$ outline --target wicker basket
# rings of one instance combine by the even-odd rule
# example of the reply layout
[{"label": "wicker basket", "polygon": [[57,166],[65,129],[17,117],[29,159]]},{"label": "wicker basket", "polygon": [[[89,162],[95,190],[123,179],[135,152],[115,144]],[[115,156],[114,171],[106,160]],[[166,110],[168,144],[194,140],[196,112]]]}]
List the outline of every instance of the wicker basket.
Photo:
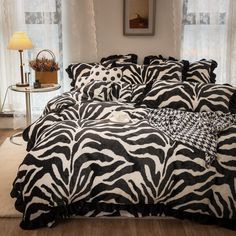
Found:
[{"label": "wicker basket", "polygon": [[[35,80],[37,80],[42,84],[57,84],[57,71],[35,71]],[[36,60],[40,60],[39,57],[40,54],[45,51],[46,52],[48,52],[51,56],[54,62],[55,60],[55,56],[54,54],[51,50],[45,49],[43,50],[42,50],[37,54],[36,59]]]}]

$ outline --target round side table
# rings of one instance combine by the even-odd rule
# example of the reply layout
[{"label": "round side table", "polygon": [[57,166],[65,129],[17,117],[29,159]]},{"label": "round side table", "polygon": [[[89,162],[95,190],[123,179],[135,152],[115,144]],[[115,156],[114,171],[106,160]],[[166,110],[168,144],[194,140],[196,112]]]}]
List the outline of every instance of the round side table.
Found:
[{"label": "round side table", "polygon": [[[31,99],[30,97],[31,93],[41,93],[54,91],[59,89],[62,87],[58,84],[52,84],[51,86],[39,88],[27,87],[19,87],[15,85],[10,86],[10,89],[13,91],[18,92],[25,93],[26,111],[26,123],[28,127],[31,123]],[[14,134],[10,137],[10,141],[15,144],[18,145],[22,145],[13,141],[14,137],[17,137],[22,135],[22,132]]]}]

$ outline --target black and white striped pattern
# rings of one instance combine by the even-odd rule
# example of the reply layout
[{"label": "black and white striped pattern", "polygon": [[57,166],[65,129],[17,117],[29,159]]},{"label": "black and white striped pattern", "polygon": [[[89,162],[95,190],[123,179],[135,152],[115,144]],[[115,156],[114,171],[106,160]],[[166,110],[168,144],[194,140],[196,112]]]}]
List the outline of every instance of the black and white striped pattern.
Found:
[{"label": "black and white striped pattern", "polygon": [[126,55],[113,55],[106,57],[102,58],[100,61],[100,63],[104,66],[108,68],[114,67],[116,64],[116,63],[120,64],[129,63],[137,64],[137,62],[138,56],[135,54],[128,54]]},{"label": "black and white striped pattern", "polygon": [[96,65],[98,64],[96,63],[73,63],[75,64],[71,64],[67,67],[66,71],[68,75],[68,77],[72,80],[70,85],[74,90],[74,88],[78,88],[76,84],[77,83],[79,83],[82,79],[86,79],[90,74],[91,69]]},{"label": "black and white striped pattern", "polygon": [[129,63],[131,64],[116,64],[116,67],[120,68],[122,71],[123,75],[121,81],[124,82],[131,84],[144,84],[144,80],[142,76],[142,65],[133,64]]},{"label": "black and white striped pattern", "polygon": [[180,64],[183,66],[182,77],[182,81],[194,82],[201,83],[215,83],[216,73],[215,75],[214,71],[217,66],[217,62],[215,60],[209,59],[203,59],[198,61],[192,62],[190,62],[186,60],[179,60],[175,58],[172,57],[166,58],[161,55],[157,56],[146,56],[144,59],[144,64],[149,65],[164,63],[169,63],[169,62],[173,63]]},{"label": "black and white striped pattern", "polygon": [[135,103],[140,101],[141,98],[142,100],[142,96],[145,90],[146,86],[146,84],[134,84],[130,85],[132,86],[132,95],[131,102]]},{"label": "black and white striped pattern", "polygon": [[146,68],[145,75],[146,73],[145,77],[149,78],[149,82],[151,80],[169,80],[169,79],[177,81],[182,81],[183,66],[185,66],[180,62],[177,63],[173,61],[169,61],[167,62],[161,62],[157,64],[154,63],[148,66],[143,66]]},{"label": "black and white striped pattern", "polygon": [[163,57],[162,55],[156,56],[155,56],[149,55],[151,56],[146,56],[144,59],[144,64],[147,65],[157,65],[161,64],[172,65],[177,71],[181,72],[181,80],[179,81],[185,81],[186,79],[187,72],[189,68],[189,61],[185,60],[178,60],[172,57],[167,58],[169,59]]},{"label": "black and white striped pattern", "polygon": [[219,111],[225,113],[230,112],[230,102],[236,94],[236,88],[229,85],[225,85],[209,84],[184,82],[166,81],[156,81],[153,85],[151,89],[148,93],[146,97],[144,98],[142,103],[151,108],[166,108],[180,109],[190,111],[195,111],[199,112],[208,111]]},{"label": "black and white striped pattern", "polygon": [[81,97],[82,101],[111,101],[118,100],[119,97],[118,97],[117,93],[114,94],[112,90],[112,82],[98,81],[91,81],[91,82],[81,88]]},{"label": "black and white striped pattern", "polygon": [[212,60],[208,60],[202,59],[202,60],[191,63],[190,62],[189,68],[187,72],[186,79],[186,81],[192,82],[205,83],[215,83],[216,74],[213,72],[217,65],[216,61]]},{"label": "black and white striped pattern", "polygon": [[146,66],[147,65],[126,64],[117,64],[117,67],[121,68],[123,75],[121,81],[128,83],[135,84],[147,84],[152,82],[155,80],[166,80],[170,79],[178,81],[182,81],[182,66],[181,64],[171,63],[161,63],[163,64],[156,65],[152,65]]},{"label": "black and white striped pattern", "polygon": [[[100,216],[128,216],[137,217],[166,215],[222,225],[231,228],[236,227],[236,194],[235,190],[236,172],[236,124],[229,127],[220,134],[218,142],[218,156],[209,168],[205,168],[204,152],[196,148],[173,140],[167,135],[150,125],[148,115],[151,109],[145,108],[136,108],[131,104],[125,104],[118,102],[81,102],[80,96],[75,91],[54,99],[55,107],[50,101],[44,114],[24,131],[24,139],[28,141],[27,149],[28,153],[20,166],[11,194],[16,200],[16,209],[23,213],[21,228],[28,229],[54,225],[59,219],[74,215],[99,217]],[[123,111],[130,117],[130,121],[126,123],[119,123],[109,120],[114,111]],[[69,105],[64,101],[68,97]]]}]

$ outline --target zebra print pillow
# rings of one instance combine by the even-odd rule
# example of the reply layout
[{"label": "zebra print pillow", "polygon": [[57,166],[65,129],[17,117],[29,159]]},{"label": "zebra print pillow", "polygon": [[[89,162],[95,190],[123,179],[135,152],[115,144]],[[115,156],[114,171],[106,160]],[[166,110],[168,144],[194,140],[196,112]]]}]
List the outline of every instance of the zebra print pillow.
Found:
[{"label": "zebra print pillow", "polygon": [[150,108],[169,108],[200,112],[207,111],[219,111],[225,113],[231,112],[232,108],[229,106],[232,99],[235,95],[236,88],[229,85],[205,84],[201,83],[189,82],[160,81],[155,81],[151,89],[141,103]]},{"label": "zebra print pillow", "polygon": [[148,55],[150,56],[145,56],[144,59],[143,64],[145,65],[149,65],[155,60],[162,59],[162,61],[168,60],[161,55],[158,56],[154,55]]},{"label": "zebra print pillow", "polygon": [[77,88],[76,84],[78,80],[80,80],[82,78],[88,77],[90,74],[91,69],[96,65],[98,64],[96,63],[74,63],[76,64],[71,64],[66,68],[66,72],[67,72],[69,78],[72,80],[70,85],[71,85],[72,88]]},{"label": "zebra print pillow", "polygon": [[213,72],[217,65],[216,61],[212,60],[208,60],[202,59],[202,60],[191,63],[190,62],[189,68],[187,72],[186,79],[186,81],[192,82],[205,83],[215,83],[216,74]]},{"label": "zebra print pillow", "polygon": [[[150,84],[132,84],[120,81],[120,82],[112,84],[112,90],[113,94],[117,94],[113,96],[120,99],[117,100],[120,102],[127,102],[136,103],[142,101],[142,100],[146,94],[151,88],[149,85]],[[148,91],[147,89],[148,86]]]},{"label": "zebra print pillow", "polygon": [[131,98],[132,92],[131,84],[120,82],[107,81],[103,81],[93,80],[95,81],[90,81],[89,83],[82,87],[80,91],[82,95],[82,101],[93,101],[91,100],[98,101],[102,101],[100,102],[107,101],[112,101],[127,102],[131,102]]},{"label": "zebra print pillow", "polygon": [[194,62],[190,63],[189,61],[185,60],[181,60],[181,61],[172,57],[169,57],[169,59],[165,58],[161,55],[157,56],[148,56],[144,58],[144,64],[157,64],[165,62],[169,62],[169,61],[183,64],[183,73],[182,80],[185,81],[203,83],[215,83],[215,79],[216,75],[214,71],[217,66],[217,62],[213,60],[208,60],[204,59]]},{"label": "zebra print pillow", "polygon": [[153,65],[145,66],[147,65],[126,64],[116,64],[117,67],[121,68],[123,75],[121,81],[132,84],[147,84],[155,80],[164,80],[173,79],[177,81],[181,81],[182,75],[182,70],[183,68],[181,64],[173,63],[162,63],[158,65]]},{"label": "zebra print pillow", "polygon": [[120,80],[122,76],[122,71],[118,68],[106,69],[104,66],[100,65],[94,65],[90,71],[90,75],[88,77],[84,77],[84,76],[77,79],[75,86],[76,88],[80,88],[84,86],[86,84],[90,82],[95,80],[107,82],[111,81],[116,82],[120,81]]},{"label": "zebra print pillow", "polygon": [[126,55],[112,55],[101,59],[100,63],[104,66],[110,68],[114,66],[116,62],[121,64],[126,63],[130,63],[137,64],[137,60],[138,56],[135,54],[128,54]]},{"label": "zebra print pillow", "polygon": [[117,83],[113,83],[113,89],[112,91],[114,94],[117,93],[119,94],[115,97],[118,97],[118,101],[121,102],[126,102],[124,103],[129,102],[127,103],[132,102],[132,85],[128,83],[122,82],[121,81]]},{"label": "zebra print pillow", "polygon": [[140,101],[140,99],[141,99],[146,87],[146,84],[133,84],[131,85],[132,87],[132,92],[131,101],[132,103],[136,103]]},{"label": "zebra print pillow", "polygon": [[81,92],[82,96],[81,100],[84,101],[93,101],[91,100],[98,101],[114,101],[118,100],[117,93],[113,93],[116,91],[112,91],[112,82],[98,81],[91,81],[81,88]]},{"label": "zebra print pillow", "polygon": [[184,66],[185,66],[183,62],[166,61],[164,62],[160,62],[157,64],[154,63],[148,66],[146,66],[147,70],[147,77],[149,78],[149,82],[151,80],[150,77],[151,77],[156,80],[166,80],[173,79],[177,81],[182,81],[182,77],[184,72]]},{"label": "zebra print pillow", "polygon": [[144,58],[145,63],[149,63],[151,65],[158,65],[165,64],[174,66],[179,67],[179,71],[180,71],[182,76],[180,82],[181,80],[184,81],[186,79],[187,73],[189,66],[189,62],[185,60],[177,60],[171,57],[168,59],[165,58],[160,55],[158,56],[149,56]]}]

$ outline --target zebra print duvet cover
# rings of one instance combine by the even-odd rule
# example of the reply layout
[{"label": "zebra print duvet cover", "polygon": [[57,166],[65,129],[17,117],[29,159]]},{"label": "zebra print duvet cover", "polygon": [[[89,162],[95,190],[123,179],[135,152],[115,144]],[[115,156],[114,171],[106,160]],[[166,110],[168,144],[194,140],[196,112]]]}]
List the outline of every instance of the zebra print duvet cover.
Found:
[{"label": "zebra print duvet cover", "polygon": [[[81,102],[79,94],[75,91],[64,94],[48,103],[43,115],[24,131],[24,139],[28,141],[27,149],[28,153],[19,168],[11,194],[16,199],[15,208],[24,214],[20,225],[24,229],[30,229],[54,225],[60,219],[74,215],[91,217],[110,216],[125,216],[134,217],[157,216],[170,216],[191,219],[208,224],[218,224],[230,228],[235,228],[236,224],[236,123],[229,127],[219,134],[217,157],[207,169],[203,160],[206,153],[194,147],[171,139],[168,135],[152,126],[148,119],[151,109],[147,108],[137,107],[130,103],[126,104],[119,102]],[[129,120],[119,121],[114,119],[114,112],[125,113]]]}]

